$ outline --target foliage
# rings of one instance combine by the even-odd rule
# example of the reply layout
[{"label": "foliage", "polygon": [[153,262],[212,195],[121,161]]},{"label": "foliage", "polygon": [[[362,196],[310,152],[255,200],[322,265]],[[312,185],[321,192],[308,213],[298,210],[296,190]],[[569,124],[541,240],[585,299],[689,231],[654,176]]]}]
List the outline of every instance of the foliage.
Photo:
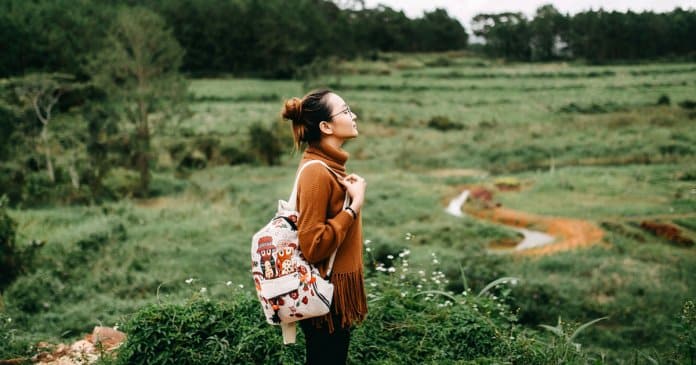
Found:
[{"label": "foliage", "polygon": [[173,362],[184,364],[259,363],[288,363],[299,357],[303,350],[301,346],[285,347],[279,343],[279,329],[266,324],[264,318],[260,314],[258,300],[247,292],[236,291],[232,300],[221,301],[198,297],[183,305],[177,304],[150,305],[141,309],[130,318],[123,328],[128,335],[126,343],[120,347],[117,364],[156,364]]},{"label": "foliage", "polygon": [[[125,116],[133,125],[133,144],[135,164],[140,176],[139,196],[149,195],[151,153],[151,136],[154,128],[166,128],[164,121],[172,118],[186,106],[184,102],[186,83],[178,73],[184,52],[161,17],[155,13],[145,8],[120,8],[104,47],[91,62],[90,71],[95,83],[104,89],[112,102],[117,103],[123,108]],[[153,124],[156,113],[160,113],[159,117],[160,125]]]},{"label": "foliage", "polygon": [[0,199],[0,291],[6,287],[10,283],[22,272],[22,265],[17,251],[16,242],[16,223],[7,213],[7,205],[8,201],[5,196],[1,196]]},{"label": "foliage", "polygon": [[455,130],[459,130],[464,128],[464,126],[458,123],[451,121],[447,116],[437,116],[433,116],[428,122],[428,127],[438,130],[443,131]]},{"label": "foliage", "polygon": [[696,305],[693,300],[689,300],[684,302],[680,316],[680,331],[677,343],[677,357],[685,362],[694,363],[696,360]]},{"label": "foliage", "polygon": [[32,353],[32,347],[27,340],[18,336],[18,331],[15,327],[12,318],[3,312],[1,307],[0,309],[0,360],[24,358]]},{"label": "foliage", "polygon": [[693,38],[696,27],[696,11],[677,8],[670,12],[660,13],[645,11],[640,13],[594,10],[580,12],[572,15],[562,14],[551,5],[543,5],[537,9],[533,19],[527,19],[523,14],[509,12],[489,14],[478,14],[473,19],[473,33],[485,39],[484,51],[491,56],[528,61],[545,61],[562,58],[567,59],[584,59],[594,63],[622,60],[632,60],[673,56],[692,57],[695,50],[693,44],[689,44],[688,39]]},{"label": "foliage", "polygon": [[280,158],[284,151],[283,144],[280,133],[277,126],[276,128],[263,126],[262,124],[256,123],[249,127],[248,134],[249,138],[248,143],[250,151],[262,162],[267,165],[275,165],[279,163]]}]

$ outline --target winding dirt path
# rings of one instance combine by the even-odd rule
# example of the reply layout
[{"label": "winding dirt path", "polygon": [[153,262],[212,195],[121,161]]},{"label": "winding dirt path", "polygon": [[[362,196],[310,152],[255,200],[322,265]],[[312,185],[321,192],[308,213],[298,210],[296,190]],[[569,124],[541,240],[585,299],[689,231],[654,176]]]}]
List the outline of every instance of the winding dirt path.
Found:
[{"label": "winding dirt path", "polygon": [[[475,188],[472,192],[466,189],[458,196],[451,200],[445,211],[452,215],[459,217],[463,216],[462,207],[468,215],[508,226],[523,234],[524,238],[522,242],[517,243],[514,247],[513,252],[528,255],[541,255],[588,246],[602,242],[604,231],[589,221],[567,218],[549,217],[527,213],[498,206],[491,205],[492,193],[484,189]],[[471,195],[485,203],[483,208],[464,205]]]},{"label": "winding dirt path", "polygon": [[543,231],[552,236],[556,237],[556,241],[546,245],[516,251],[526,255],[541,255],[579,248],[601,243],[604,233],[599,227],[588,221],[567,218],[549,217],[522,212],[502,207],[479,209],[464,207],[465,211],[471,216],[518,228],[532,228]]}]

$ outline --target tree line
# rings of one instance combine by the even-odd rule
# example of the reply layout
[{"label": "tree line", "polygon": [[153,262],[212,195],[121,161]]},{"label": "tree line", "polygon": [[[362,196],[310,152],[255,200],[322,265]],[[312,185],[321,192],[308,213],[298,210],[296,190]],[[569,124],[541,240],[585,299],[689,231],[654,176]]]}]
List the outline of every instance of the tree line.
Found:
[{"label": "tree line", "polygon": [[59,71],[77,75],[84,73],[85,58],[103,46],[109,27],[120,7],[137,6],[148,8],[162,17],[185,52],[182,62],[182,71],[192,74],[214,74],[227,73],[271,77],[292,77],[301,66],[321,57],[335,56],[341,58],[370,55],[377,51],[422,52],[464,49],[467,45],[468,36],[463,26],[443,9],[436,9],[412,20],[401,11],[384,6],[372,8],[341,8],[333,2],[325,0],[140,0],[39,0],[33,1],[7,0],[0,3],[0,43],[4,51],[0,54],[0,77],[22,73],[28,70]]},{"label": "tree line", "polygon": [[482,47],[487,55],[522,61],[545,61],[561,59],[583,59],[592,63],[598,63],[674,57],[692,59],[696,58],[696,11],[677,8],[670,12],[658,13],[647,11],[639,13],[630,11],[624,12],[597,10],[589,10],[572,15],[562,14],[552,5],[545,5],[538,8],[533,18],[529,19],[523,14],[518,12],[508,12],[493,14],[478,14],[472,21],[472,33],[484,39],[486,44]]}]

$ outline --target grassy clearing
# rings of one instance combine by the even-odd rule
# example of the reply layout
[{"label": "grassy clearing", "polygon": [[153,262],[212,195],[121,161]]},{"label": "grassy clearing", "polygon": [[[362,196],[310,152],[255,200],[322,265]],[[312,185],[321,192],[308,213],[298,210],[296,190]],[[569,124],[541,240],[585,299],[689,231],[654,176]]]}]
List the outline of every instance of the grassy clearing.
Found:
[{"label": "grassy clearing", "polygon": [[[693,238],[696,207],[696,132],[693,111],[676,105],[693,97],[696,69],[693,64],[608,66],[594,67],[563,64],[529,65],[496,65],[490,61],[449,55],[417,55],[405,60],[392,55],[373,63],[346,64],[342,74],[314,82],[332,83],[357,113],[361,137],[344,146],[352,154],[348,167],[370,181],[363,224],[372,259],[365,263],[369,267],[409,248],[413,265],[433,265],[432,253],[438,256],[437,268],[450,280],[446,289],[459,294],[466,286],[476,291],[500,276],[516,276],[522,280],[507,299],[528,328],[540,331],[539,324],[554,325],[559,317],[576,325],[605,315],[610,317],[588,329],[581,343],[619,363],[647,355],[667,363],[675,358],[680,310],[684,302],[696,298],[696,250],[679,247],[642,230],[636,223],[648,218],[677,223]],[[19,243],[27,246],[32,239],[46,241],[36,262],[38,268],[3,293],[4,309],[24,338],[50,339],[77,338],[97,324],[123,323],[130,312],[161,299],[171,303],[186,303],[193,287],[205,287],[209,296],[223,300],[229,293],[228,281],[249,291],[248,248],[250,235],[270,217],[278,199],[287,197],[299,156],[287,153],[276,168],[252,165],[216,166],[179,175],[170,164],[161,163],[154,179],[161,188],[160,197],[145,201],[126,200],[101,206],[21,210],[10,212],[19,224]],[[453,218],[444,212],[448,200],[470,185],[490,186],[500,177],[522,181],[521,192],[497,192],[493,199],[507,207],[539,214],[585,219],[606,227],[605,245],[533,259],[486,253],[490,241],[516,238],[511,230],[477,220]],[[193,117],[159,136],[156,145],[213,135],[230,147],[246,143],[246,131],[253,123],[276,124],[283,98],[303,95],[302,82],[225,79],[192,80]],[[436,115],[462,126],[445,132],[427,126]],[[661,95],[668,95],[672,105],[656,106]],[[429,324],[440,327],[445,323],[435,315]]]}]

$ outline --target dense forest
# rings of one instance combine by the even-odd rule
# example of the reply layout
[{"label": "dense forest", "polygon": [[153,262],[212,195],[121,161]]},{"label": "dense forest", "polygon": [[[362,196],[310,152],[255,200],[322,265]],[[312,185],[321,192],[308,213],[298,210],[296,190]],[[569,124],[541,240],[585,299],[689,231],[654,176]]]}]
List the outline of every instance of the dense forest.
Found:
[{"label": "dense forest", "polygon": [[410,19],[402,12],[383,5],[373,8],[357,6],[342,8],[327,0],[298,0],[290,3],[280,0],[240,0],[216,1],[207,0],[81,1],[30,1],[10,0],[0,3],[0,76],[21,74],[27,71],[58,71],[84,76],[86,59],[103,47],[119,7],[136,5],[148,8],[162,17],[185,52],[181,70],[194,75],[229,74],[288,78],[302,72],[302,68],[316,60],[333,56],[339,58],[374,57],[377,51],[422,52],[466,49],[469,44],[469,33],[481,37],[486,43],[481,47],[488,55],[526,61],[543,61],[555,59],[585,59],[591,62],[673,57],[692,57],[696,51],[696,11],[677,9],[669,13],[586,11],[572,15],[561,13],[551,5],[541,6],[531,20],[517,12],[476,15],[468,32],[460,22],[441,9],[425,12],[420,18]]}]

